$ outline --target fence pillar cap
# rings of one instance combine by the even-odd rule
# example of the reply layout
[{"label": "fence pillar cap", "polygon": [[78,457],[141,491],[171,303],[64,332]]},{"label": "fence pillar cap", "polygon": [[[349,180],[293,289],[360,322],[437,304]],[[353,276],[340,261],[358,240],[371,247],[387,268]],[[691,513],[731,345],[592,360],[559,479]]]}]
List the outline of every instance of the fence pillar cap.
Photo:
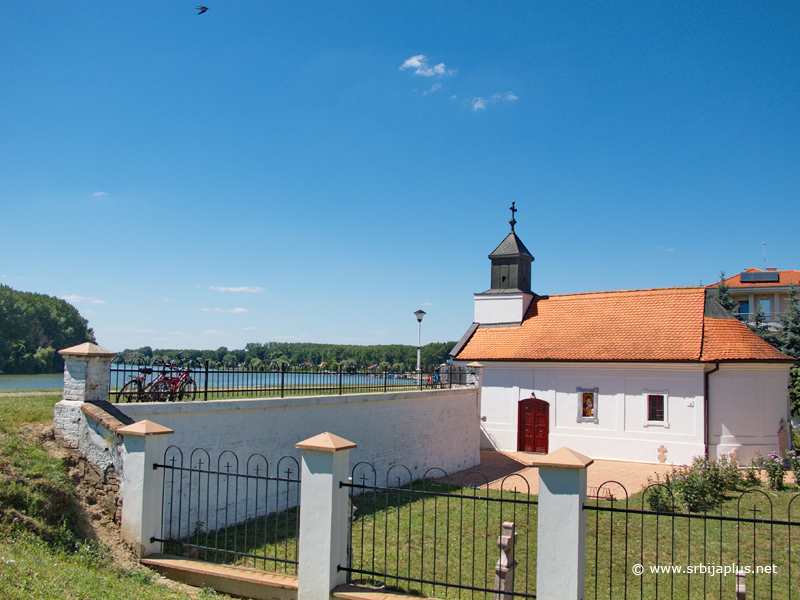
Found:
[{"label": "fence pillar cap", "polygon": [[312,450],[328,452],[336,452],[357,447],[357,444],[349,441],[339,436],[328,432],[323,433],[296,444],[296,448],[303,450]]},{"label": "fence pillar cap", "polygon": [[174,430],[168,428],[148,420],[143,420],[133,424],[117,429],[116,432],[119,435],[146,436],[168,434],[174,433]]},{"label": "fence pillar cap", "polygon": [[477,361],[472,361],[474,362],[469,363],[466,365],[467,367],[476,368],[483,368],[484,366],[483,364]]},{"label": "fence pillar cap", "polygon": [[112,357],[116,356],[117,353],[101,347],[92,343],[87,342],[85,343],[61,350],[57,353],[64,356]]},{"label": "fence pillar cap", "polygon": [[595,460],[568,448],[563,447],[546,455],[534,465],[538,467],[546,467],[569,468],[580,469],[585,468],[592,464]]}]

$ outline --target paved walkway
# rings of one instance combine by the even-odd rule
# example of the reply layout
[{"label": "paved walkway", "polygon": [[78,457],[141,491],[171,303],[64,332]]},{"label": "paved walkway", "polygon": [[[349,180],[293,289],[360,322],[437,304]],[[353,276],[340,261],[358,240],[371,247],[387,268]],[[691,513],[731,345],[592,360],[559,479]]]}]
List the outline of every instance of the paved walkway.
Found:
[{"label": "paved walkway", "polygon": [[[502,452],[490,450],[481,450],[481,463],[473,469],[459,472],[451,476],[451,482],[482,485],[488,483],[490,489],[501,489],[523,491],[530,489],[530,493],[538,495],[538,471],[536,464],[543,459],[544,455],[517,452]],[[647,477],[654,477],[656,473],[665,473],[671,471],[673,465],[603,460],[596,460],[587,469],[587,483],[589,496],[596,496],[599,488],[603,486],[600,492],[602,496],[612,495],[617,498],[624,497],[624,492],[616,485],[602,485],[606,482],[616,482],[624,486],[630,496],[636,493],[647,483]]]}]

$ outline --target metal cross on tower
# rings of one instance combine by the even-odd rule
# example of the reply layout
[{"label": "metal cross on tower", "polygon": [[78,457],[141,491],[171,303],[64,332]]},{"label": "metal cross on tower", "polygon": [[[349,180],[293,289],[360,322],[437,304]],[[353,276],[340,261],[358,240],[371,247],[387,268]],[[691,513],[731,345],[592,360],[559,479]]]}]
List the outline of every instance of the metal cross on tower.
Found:
[{"label": "metal cross on tower", "polygon": [[514,217],[515,211],[516,213],[518,209],[515,208],[515,201],[512,201],[512,205],[511,205],[510,209],[512,213],[512,217],[510,221],[509,222],[511,226],[511,230],[513,233],[516,222],[516,221]]}]

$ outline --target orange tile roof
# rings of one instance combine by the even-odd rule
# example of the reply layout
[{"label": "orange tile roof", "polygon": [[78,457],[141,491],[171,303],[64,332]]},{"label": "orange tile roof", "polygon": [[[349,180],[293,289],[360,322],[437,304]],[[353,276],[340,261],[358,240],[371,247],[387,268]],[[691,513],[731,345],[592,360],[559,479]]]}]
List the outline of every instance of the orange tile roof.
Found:
[{"label": "orange tile roof", "polygon": [[[768,288],[783,287],[787,287],[791,284],[800,288],[800,271],[794,270],[777,271],[779,274],[779,282],[748,282],[742,283],[740,280],[740,272],[731,277],[727,277],[724,281],[731,289],[744,288],[753,288],[764,287]],[[754,268],[748,268],[743,271],[748,273],[755,272],[764,272],[763,270]],[[705,287],[708,288],[717,288],[718,282]]]},{"label": "orange tile roof", "polygon": [[[533,300],[521,325],[514,327],[479,327],[457,355],[456,360],[543,360],[566,361],[687,361],[716,360],[725,353],[725,359],[754,360],[793,360],[777,351],[770,353],[761,345],[765,343],[736,319],[705,319],[705,287],[694,287],[557,295]],[[715,321],[730,321],[730,325],[716,326]],[[705,342],[711,346],[704,353],[704,331],[707,327]],[[724,348],[728,342],[735,342],[729,351]]]},{"label": "orange tile roof", "polygon": [[704,343],[700,361],[735,360],[764,360],[771,361],[794,360],[793,358],[784,354],[752,332],[748,327],[736,319],[726,319],[704,318]]}]

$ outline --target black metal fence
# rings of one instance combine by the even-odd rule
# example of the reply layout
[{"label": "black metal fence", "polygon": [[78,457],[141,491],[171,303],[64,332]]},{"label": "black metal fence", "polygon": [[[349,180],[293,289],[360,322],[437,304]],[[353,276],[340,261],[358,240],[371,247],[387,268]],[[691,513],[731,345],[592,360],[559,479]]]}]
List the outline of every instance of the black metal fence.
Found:
[{"label": "black metal fence", "polygon": [[261,454],[252,454],[241,467],[237,456],[231,451],[222,452],[214,462],[205,449],[194,449],[185,465],[183,451],[172,445],[165,453],[163,464],[156,464],[155,468],[163,470],[162,534],[150,541],[161,542],[164,553],[214,562],[247,566],[296,575],[299,531],[300,471],[297,459],[283,456],[277,463],[274,476],[270,476],[268,460]]},{"label": "black metal fence", "polygon": [[279,397],[324,394],[341,394],[451,388],[467,385],[470,367],[443,366],[431,372],[415,373],[399,373],[377,369],[350,370],[340,367],[334,371],[315,368],[293,368],[284,364],[278,368],[269,368],[263,365],[253,369],[246,365],[225,364],[203,360],[179,360],[168,362],[158,359],[147,362],[139,358],[127,364],[120,355],[112,360],[109,380],[110,402],[205,400],[231,398]]},{"label": "black metal fence", "polygon": [[515,557],[518,562],[515,571],[516,586],[513,592],[503,592],[517,597],[534,598],[536,570],[536,526],[538,505],[531,495],[529,482],[519,474],[514,474],[491,486],[485,476],[473,470],[454,482],[442,469],[429,469],[420,480],[413,482],[410,470],[402,466],[392,466],[386,474],[385,485],[378,485],[375,468],[366,462],[353,467],[351,480],[340,484],[350,489],[353,512],[349,550],[350,564],[339,568],[348,572],[350,583],[384,586],[426,596],[446,599],[463,597],[489,599],[495,592],[495,569],[499,557],[498,540],[505,522],[514,522],[517,534]]},{"label": "black metal fence", "polygon": [[624,486],[616,482],[607,482],[598,488],[598,496],[583,507],[587,512],[587,549],[586,598],[627,598],[704,598],[737,598],[737,586],[744,589],[745,598],[800,598],[800,557],[792,545],[800,531],[800,495],[750,490],[729,498],[717,507],[698,513],[676,512],[674,500],[669,489],[660,484],[650,485],[642,491],[639,498],[630,499]]}]

